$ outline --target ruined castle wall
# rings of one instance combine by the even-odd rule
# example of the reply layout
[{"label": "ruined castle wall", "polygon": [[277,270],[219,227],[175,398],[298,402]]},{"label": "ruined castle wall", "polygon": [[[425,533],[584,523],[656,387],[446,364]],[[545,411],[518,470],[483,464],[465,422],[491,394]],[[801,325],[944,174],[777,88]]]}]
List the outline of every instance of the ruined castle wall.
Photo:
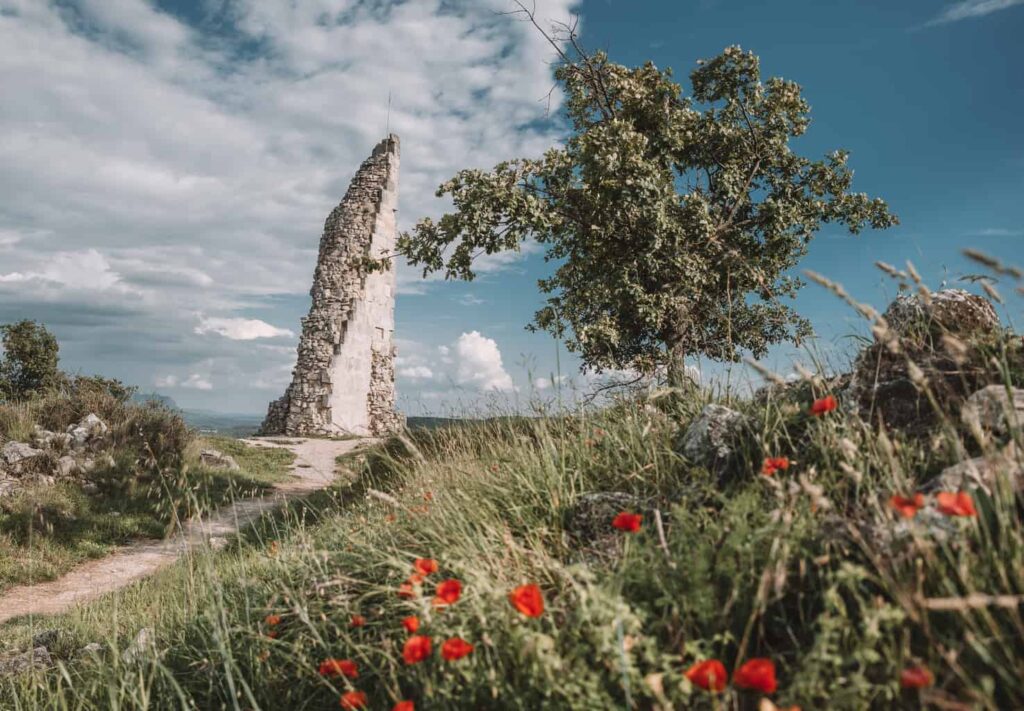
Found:
[{"label": "ruined castle wall", "polygon": [[[331,408],[335,423],[346,431],[358,434],[371,434],[373,429],[370,414],[370,401],[374,355],[390,358],[393,352],[395,269],[369,273],[364,280],[363,299],[355,304],[344,338],[335,356],[331,376],[333,391],[331,395]],[[397,229],[395,214],[398,196],[397,187],[398,158],[397,153],[392,160],[392,165],[376,216],[369,253],[375,259],[394,252]]]},{"label": "ruined castle wall", "polygon": [[311,293],[312,303],[308,316],[304,318],[293,380],[283,397],[270,404],[261,434],[382,434],[400,428],[405,422],[394,410],[394,349],[393,345],[395,269],[368,273],[362,261],[367,256],[377,258],[393,251],[397,234],[395,214],[398,196],[399,141],[393,134],[379,144],[356,174],[343,201],[332,211],[325,224]]}]

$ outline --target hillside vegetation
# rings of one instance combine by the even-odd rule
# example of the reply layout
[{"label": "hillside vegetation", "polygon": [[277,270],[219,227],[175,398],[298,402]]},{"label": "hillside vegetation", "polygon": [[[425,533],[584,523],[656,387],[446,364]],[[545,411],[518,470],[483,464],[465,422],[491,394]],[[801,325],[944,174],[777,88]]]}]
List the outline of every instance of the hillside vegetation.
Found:
[{"label": "hillside vegetation", "polygon": [[[907,302],[882,316],[866,311],[892,362],[868,348],[851,378],[816,375],[765,387],[752,398],[694,388],[643,392],[597,411],[542,418],[505,418],[457,428],[410,432],[346,463],[357,477],[259,527],[229,551],[203,553],[125,592],[45,623],[62,631],[53,651],[60,667],[7,678],[2,691],[18,708],[359,708],[460,708],[840,709],[891,708],[1024,708],[1024,621],[1024,533],[1021,522],[1021,426],[1011,399],[990,410],[964,396],[985,384],[996,400],[1024,386],[1020,337],[997,328],[963,341],[942,317],[943,295],[920,291],[926,320],[900,324]],[[865,371],[895,388],[894,367],[910,380],[920,410],[899,424],[857,402]],[[5,628],[13,644],[24,646],[39,628],[24,621]],[[952,353],[963,371],[955,378],[938,367],[940,352]]]},{"label": "hillside vegetation", "polygon": [[[284,478],[292,455],[282,450],[253,450],[227,438],[200,438],[186,426],[179,414],[156,403],[133,403],[130,390],[111,380],[55,375],[45,388],[17,400],[0,401],[0,515],[0,590],[18,584],[53,579],[86,559],[100,557],[118,546],[143,538],[162,538],[191,516],[207,512],[237,497],[257,495]],[[211,446],[237,458],[239,471],[203,465],[199,453]],[[6,459],[10,446],[20,448],[25,458],[14,463]],[[79,427],[78,439],[71,433]]]}]

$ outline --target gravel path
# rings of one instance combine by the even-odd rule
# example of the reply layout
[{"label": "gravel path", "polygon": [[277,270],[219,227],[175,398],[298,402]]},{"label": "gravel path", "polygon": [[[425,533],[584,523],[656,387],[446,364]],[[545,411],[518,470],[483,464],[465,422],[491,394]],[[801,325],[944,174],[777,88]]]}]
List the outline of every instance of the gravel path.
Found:
[{"label": "gravel path", "polygon": [[276,486],[272,493],[260,498],[244,499],[219,510],[209,517],[188,522],[179,533],[165,540],[142,542],[125,547],[107,557],[86,563],[53,581],[31,585],[18,586],[0,594],[0,623],[20,616],[36,614],[55,614],[123,587],[168,565],[190,550],[230,536],[257,520],[261,515],[288,500],[327,487],[335,477],[337,456],[353,450],[368,441],[355,439],[340,441],[320,439],[284,438],[246,438],[246,444],[261,447],[283,447],[296,454],[291,470],[293,478]]}]

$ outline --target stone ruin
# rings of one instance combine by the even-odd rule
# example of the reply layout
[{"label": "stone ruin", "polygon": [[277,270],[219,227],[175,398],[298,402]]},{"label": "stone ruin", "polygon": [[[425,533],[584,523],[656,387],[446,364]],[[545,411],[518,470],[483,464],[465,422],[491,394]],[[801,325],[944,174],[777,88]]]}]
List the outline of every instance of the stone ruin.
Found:
[{"label": "stone ruin", "polygon": [[308,316],[304,318],[292,382],[281,399],[271,402],[260,430],[261,435],[382,435],[403,428],[405,418],[395,411],[394,358],[393,332],[394,322],[395,269],[369,271],[364,261],[393,253],[397,236],[396,217],[399,169],[399,139],[393,133],[377,145],[355,175],[342,202],[328,216],[321,240],[311,293],[312,303]]}]

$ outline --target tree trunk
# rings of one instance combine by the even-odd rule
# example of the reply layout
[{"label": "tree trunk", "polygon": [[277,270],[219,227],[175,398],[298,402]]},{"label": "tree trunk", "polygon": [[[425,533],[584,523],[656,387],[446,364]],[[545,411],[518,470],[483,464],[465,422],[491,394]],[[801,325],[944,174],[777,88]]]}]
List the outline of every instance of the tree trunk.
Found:
[{"label": "tree trunk", "polygon": [[666,342],[668,349],[668,361],[667,365],[668,385],[673,388],[687,388],[692,385],[692,380],[686,372],[685,363],[685,357],[687,353],[687,342],[685,337],[686,329],[686,316],[687,312],[684,306],[679,305],[672,320],[671,330]]}]

